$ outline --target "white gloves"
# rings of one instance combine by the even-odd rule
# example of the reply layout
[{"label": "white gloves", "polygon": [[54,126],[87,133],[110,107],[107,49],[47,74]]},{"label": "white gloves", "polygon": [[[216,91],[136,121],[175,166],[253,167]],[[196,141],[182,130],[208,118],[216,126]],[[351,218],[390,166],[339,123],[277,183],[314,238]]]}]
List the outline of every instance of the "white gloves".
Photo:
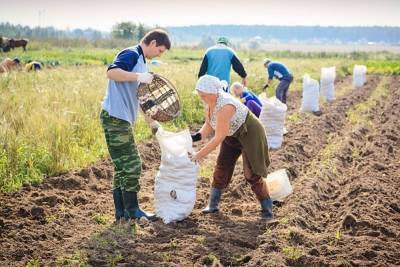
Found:
[{"label": "white gloves", "polygon": [[155,121],[153,121],[150,123],[150,127],[153,129],[157,129],[160,128],[161,124],[157,121],[153,120]]},{"label": "white gloves", "polygon": [[145,84],[151,83],[154,77],[153,76],[151,73],[145,72],[147,73],[136,73],[137,77],[137,81],[141,83],[147,83]]}]

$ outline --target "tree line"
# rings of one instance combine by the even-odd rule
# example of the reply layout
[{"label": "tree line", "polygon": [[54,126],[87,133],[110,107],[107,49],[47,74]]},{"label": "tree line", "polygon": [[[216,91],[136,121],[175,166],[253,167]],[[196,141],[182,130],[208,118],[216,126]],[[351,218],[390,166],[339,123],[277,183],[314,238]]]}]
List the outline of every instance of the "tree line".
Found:
[{"label": "tree line", "polygon": [[[171,27],[165,28],[171,35],[175,43],[211,43],[211,41],[222,35],[226,36],[237,42],[258,38],[266,41],[295,42],[348,43],[365,43],[369,42],[393,44],[400,44],[400,27],[372,26],[374,27],[340,27],[332,26],[328,27],[314,26],[276,26],[254,25],[198,25],[196,26]],[[32,27],[7,23],[0,23],[0,36],[15,38],[54,39],[62,39],[69,38],[82,39],[90,41],[95,41],[107,39],[121,39],[133,41],[137,41],[141,39],[147,31],[158,26],[149,26],[142,23],[126,22],[115,23],[110,32],[104,32],[89,28],[85,29],[60,30],[53,27]]]}]

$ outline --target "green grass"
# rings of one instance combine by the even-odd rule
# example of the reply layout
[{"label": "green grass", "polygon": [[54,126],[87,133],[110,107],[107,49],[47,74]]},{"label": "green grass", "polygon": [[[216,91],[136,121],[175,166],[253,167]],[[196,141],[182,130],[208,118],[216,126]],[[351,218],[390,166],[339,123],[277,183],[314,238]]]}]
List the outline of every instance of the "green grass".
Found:
[{"label": "green grass", "polygon": [[300,248],[291,246],[287,246],[282,249],[282,253],[284,254],[286,258],[290,260],[295,261],[299,260],[304,254],[303,250]]},{"label": "green grass", "polygon": [[96,214],[91,218],[98,224],[105,225],[106,225],[111,221],[111,217],[107,214],[102,214],[98,213]]},{"label": "green grass", "polygon": [[[3,56],[20,56],[23,62],[34,59],[44,62],[46,67],[50,64],[61,65],[54,68],[45,68],[42,72],[28,73],[23,71],[0,75],[0,191],[17,191],[25,184],[33,184],[40,183],[44,177],[74,168],[85,166],[108,155],[101,127],[98,118],[106,86],[106,68],[105,64],[109,64],[117,53],[117,49],[70,49],[50,48],[48,49],[29,50],[23,54],[20,50],[15,50]],[[375,54],[363,61],[358,54],[318,54],[283,52],[268,53],[239,51],[239,56],[246,61],[245,67],[248,74],[248,86],[257,93],[262,93],[261,87],[266,81],[265,70],[262,65],[262,59],[266,56],[282,61],[293,71],[295,78],[291,90],[301,90],[301,81],[303,74],[308,73],[314,78],[319,79],[320,67],[337,65],[337,76],[341,77],[351,72],[353,64],[365,63],[373,73],[392,74],[398,71],[400,63],[380,54]],[[170,79],[178,88],[183,105],[182,116],[173,122],[164,125],[167,129],[176,130],[184,128],[193,123],[203,123],[203,107],[197,96],[193,92],[202,55],[205,50],[191,49],[173,49],[161,58],[166,64],[159,66],[150,65],[151,71],[161,74]],[[133,130],[138,143],[151,136],[151,131],[140,117]],[[269,96],[273,95],[275,83],[267,92]],[[288,119],[293,122],[299,119],[297,114]],[[234,73],[231,80],[241,80]]]},{"label": "green grass", "polygon": [[78,251],[73,254],[69,255],[65,255],[57,257],[56,264],[56,266],[71,266],[84,267],[88,266],[88,262],[87,255],[82,252]]}]

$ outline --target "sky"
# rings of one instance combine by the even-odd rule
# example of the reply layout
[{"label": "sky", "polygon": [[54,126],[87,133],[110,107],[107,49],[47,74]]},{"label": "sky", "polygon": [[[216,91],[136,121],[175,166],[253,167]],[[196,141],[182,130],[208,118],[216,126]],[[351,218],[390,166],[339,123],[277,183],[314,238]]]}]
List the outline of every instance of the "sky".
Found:
[{"label": "sky", "polygon": [[236,24],[251,25],[255,24],[272,25],[305,25],[338,26],[400,26],[400,0],[302,0],[253,0],[232,0],[228,1],[208,0],[191,1],[187,0],[106,0],[71,0],[67,1],[53,0],[0,0],[0,22],[6,22],[31,26],[53,26],[59,29],[92,28],[104,31],[110,31],[113,24],[123,21],[143,22],[148,25],[173,26],[180,26],[206,24]]}]

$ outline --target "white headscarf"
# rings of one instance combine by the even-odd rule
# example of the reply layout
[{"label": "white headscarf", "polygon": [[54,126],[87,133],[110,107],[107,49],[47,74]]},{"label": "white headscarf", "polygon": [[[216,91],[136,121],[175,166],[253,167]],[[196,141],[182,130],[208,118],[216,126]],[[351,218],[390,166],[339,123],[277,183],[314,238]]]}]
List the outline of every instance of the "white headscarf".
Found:
[{"label": "white headscarf", "polygon": [[218,94],[219,92],[223,92],[223,88],[228,85],[226,81],[221,81],[216,77],[209,75],[205,75],[201,77],[197,80],[196,86],[196,90],[204,93],[211,94]]}]

